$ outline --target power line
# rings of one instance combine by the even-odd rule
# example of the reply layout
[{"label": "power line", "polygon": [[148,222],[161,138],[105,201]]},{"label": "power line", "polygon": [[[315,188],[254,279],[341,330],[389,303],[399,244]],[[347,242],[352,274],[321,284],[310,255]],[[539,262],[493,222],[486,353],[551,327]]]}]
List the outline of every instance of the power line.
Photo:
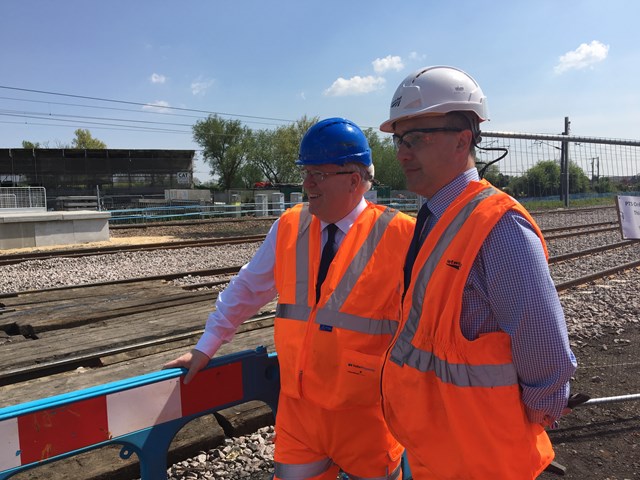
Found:
[{"label": "power line", "polygon": [[[180,117],[202,119],[203,115],[189,115],[177,113],[162,111],[131,109],[103,106],[79,104],[75,103],[61,102],[55,102],[48,100],[38,100],[9,97],[0,96],[0,100],[8,100],[20,102],[36,103],[50,105],[70,106],[75,107],[88,108],[100,110],[109,110],[129,112],[140,114],[140,113],[150,115],[176,116]],[[244,121],[246,123],[265,125],[279,125],[272,122]],[[151,105],[157,109],[170,108],[158,105]]]},{"label": "power line", "polygon": [[176,107],[137,102],[111,99],[96,97],[62,93],[14,87],[0,85],[1,89],[11,90],[42,94],[97,101],[134,105],[146,107],[169,109],[171,110],[192,112],[227,116],[265,120],[293,123],[293,120],[276,118],[227,113]]},{"label": "power line", "polygon": [[31,115],[38,116],[44,119],[47,118],[56,119],[53,117],[65,117],[81,119],[98,120],[104,120],[124,122],[151,124],[187,127],[191,128],[193,124],[187,124],[163,122],[142,120],[138,120],[118,118],[100,117],[53,113],[30,112],[11,110],[0,110],[0,115],[5,114],[11,114],[15,116],[19,116],[24,115],[24,116]]},{"label": "power line", "polygon": [[[126,125],[89,121],[84,121],[83,124],[94,125],[100,125],[120,127],[125,127],[134,131],[151,131],[161,133],[161,132],[172,133],[192,133],[189,131],[185,131],[173,129],[166,129],[154,127],[154,128],[132,125]],[[0,115],[5,116],[23,118],[29,118],[37,120],[42,120],[46,119],[51,121],[62,122],[70,122],[75,121],[69,119],[45,118],[34,115],[26,115],[22,114],[20,115],[14,114],[0,113]],[[51,124],[43,124],[47,125],[51,126]]]}]

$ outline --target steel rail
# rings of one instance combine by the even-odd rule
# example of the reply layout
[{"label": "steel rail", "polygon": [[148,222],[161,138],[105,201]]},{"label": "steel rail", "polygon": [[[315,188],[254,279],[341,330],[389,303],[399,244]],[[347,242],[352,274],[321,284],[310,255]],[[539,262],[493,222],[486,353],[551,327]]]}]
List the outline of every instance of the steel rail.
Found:
[{"label": "steel rail", "polygon": [[150,281],[157,280],[172,280],[189,276],[215,276],[232,275],[238,273],[242,266],[235,266],[223,268],[199,270],[158,275],[146,277],[139,277],[90,283],[77,285],[70,285],[40,289],[29,290],[16,292],[0,293],[0,298],[10,298],[25,294],[44,292],[67,290],[112,285]]},{"label": "steel rail", "polygon": [[611,268],[564,282],[558,283],[555,285],[558,292],[566,290],[573,287],[588,283],[591,281],[600,279],[612,275],[616,274],[622,271],[632,269],[640,266],[640,260],[637,260]]},{"label": "steel rail", "polygon": [[548,235],[548,236],[543,233],[543,237],[547,240],[552,240],[566,238],[574,237],[583,235],[587,235],[595,233],[599,233],[611,231],[619,230],[619,225],[614,227],[609,227],[591,230],[584,230],[576,232],[570,232],[562,234],[552,235]]},{"label": "steel rail", "polygon": [[606,222],[602,222],[590,224],[571,225],[571,226],[556,227],[541,229],[543,234],[551,233],[567,231],[572,230],[578,230],[591,227],[596,227],[608,225],[618,225],[618,223],[614,221],[610,221]]},{"label": "steel rail", "polygon": [[548,263],[552,264],[591,255],[628,246],[638,242],[634,240],[627,240],[625,241],[619,242],[592,248],[590,249],[572,252],[571,253],[554,256],[549,258]]},{"label": "steel rail", "polygon": [[40,259],[79,257],[128,252],[151,251],[162,249],[176,249],[193,247],[197,248],[213,246],[230,245],[259,242],[264,240],[267,235],[261,234],[238,237],[220,237],[196,240],[160,242],[145,244],[69,249],[63,250],[4,255],[0,255],[0,266],[20,263],[24,261]]},{"label": "steel rail", "polygon": [[584,212],[597,211],[609,209],[613,209],[618,208],[614,205],[606,205],[602,206],[583,207],[569,208],[556,209],[538,210],[533,210],[528,212],[533,216],[542,215],[551,215],[558,214],[556,215],[569,214],[582,213]]},{"label": "steel rail", "polygon": [[272,222],[279,217],[275,216],[266,216],[264,217],[253,217],[231,218],[210,219],[194,220],[180,220],[161,222],[155,222],[136,224],[119,224],[109,225],[109,229],[113,229],[115,230],[161,228],[167,226],[189,226],[205,224],[230,223],[242,223],[250,221],[268,221]]}]

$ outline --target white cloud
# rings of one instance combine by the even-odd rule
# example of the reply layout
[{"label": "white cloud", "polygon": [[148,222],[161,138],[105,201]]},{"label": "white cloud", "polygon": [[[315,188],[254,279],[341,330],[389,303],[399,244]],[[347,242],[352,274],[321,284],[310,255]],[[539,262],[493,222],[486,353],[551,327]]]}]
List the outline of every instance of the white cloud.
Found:
[{"label": "white cloud", "polygon": [[155,84],[156,83],[164,84],[166,82],[166,78],[165,76],[161,74],[153,73],[150,78],[151,82]]},{"label": "white cloud", "polygon": [[191,90],[193,95],[204,95],[207,89],[212,86],[215,81],[211,79],[207,80],[204,80],[200,77],[199,77],[191,83]]},{"label": "white cloud", "polygon": [[342,96],[363,94],[382,89],[384,87],[386,80],[381,77],[367,76],[365,77],[355,76],[347,80],[341,77],[334,81],[332,85],[324,91],[324,95],[329,96]]},{"label": "white cloud", "polygon": [[412,61],[423,60],[427,57],[426,56],[425,54],[419,54],[418,52],[412,51],[409,55],[409,59]]},{"label": "white cloud", "polygon": [[561,74],[569,70],[575,69],[576,70],[587,68],[606,59],[610,47],[594,39],[590,44],[582,43],[576,50],[567,52],[559,58],[559,63],[555,66],[554,70],[557,74]]},{"label": "white cloud", "polygon": [[166,108],[170,106],[168,102],[160,100],[159,100],[152,103],[147,104],[142,107],[143,110],[155,112],[160,113],[168,112],[170,108]]},{"label": "white cloud", "polygon": [[400,56],[393,56],[389,55],[384,58],[379,58],[375,59],[372,63],[374,70],[377,74],[381,74],[387,72],[385,71],[394,70],[399,71],[403,69],[404,65],[402,61]]}]

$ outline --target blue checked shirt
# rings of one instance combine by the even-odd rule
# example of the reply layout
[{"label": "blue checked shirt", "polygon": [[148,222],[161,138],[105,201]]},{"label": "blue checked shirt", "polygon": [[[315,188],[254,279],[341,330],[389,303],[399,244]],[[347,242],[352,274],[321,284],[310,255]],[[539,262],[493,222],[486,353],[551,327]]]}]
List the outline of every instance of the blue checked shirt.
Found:
[{"label": "blue checked shirt", "polygon": [[[483,244],[475,261],[464,289],[461,318],[461,332],[468,340],[475,340],[480,334],[502,330],[511,336],[512,354],[522,390],[522,396],[530,421],[540,424],[546,414],[554,420],[559,418],[569,396],[569,381],[577,366],[576,358],[570,348],[564,315],[540,241],[529,222],[516,212],[508,211],[495,226]],[[463,191],[470,181],[480,180],[476,169],[472,168],[463,173],[429,199],[427,203],[431,213],[425,228],[429,231],[448,207]]]}]

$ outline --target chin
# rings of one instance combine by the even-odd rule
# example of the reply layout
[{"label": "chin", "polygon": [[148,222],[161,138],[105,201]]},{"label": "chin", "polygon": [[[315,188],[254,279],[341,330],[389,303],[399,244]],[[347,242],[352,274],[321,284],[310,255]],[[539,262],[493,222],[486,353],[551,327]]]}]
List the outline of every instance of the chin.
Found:
[{"label": "chin", "polygon": [[317,214],[318,208],[316,205],[314,205],[313,201],[309,201],[308,205],[308,209],[311,214],[315,215]]}]

